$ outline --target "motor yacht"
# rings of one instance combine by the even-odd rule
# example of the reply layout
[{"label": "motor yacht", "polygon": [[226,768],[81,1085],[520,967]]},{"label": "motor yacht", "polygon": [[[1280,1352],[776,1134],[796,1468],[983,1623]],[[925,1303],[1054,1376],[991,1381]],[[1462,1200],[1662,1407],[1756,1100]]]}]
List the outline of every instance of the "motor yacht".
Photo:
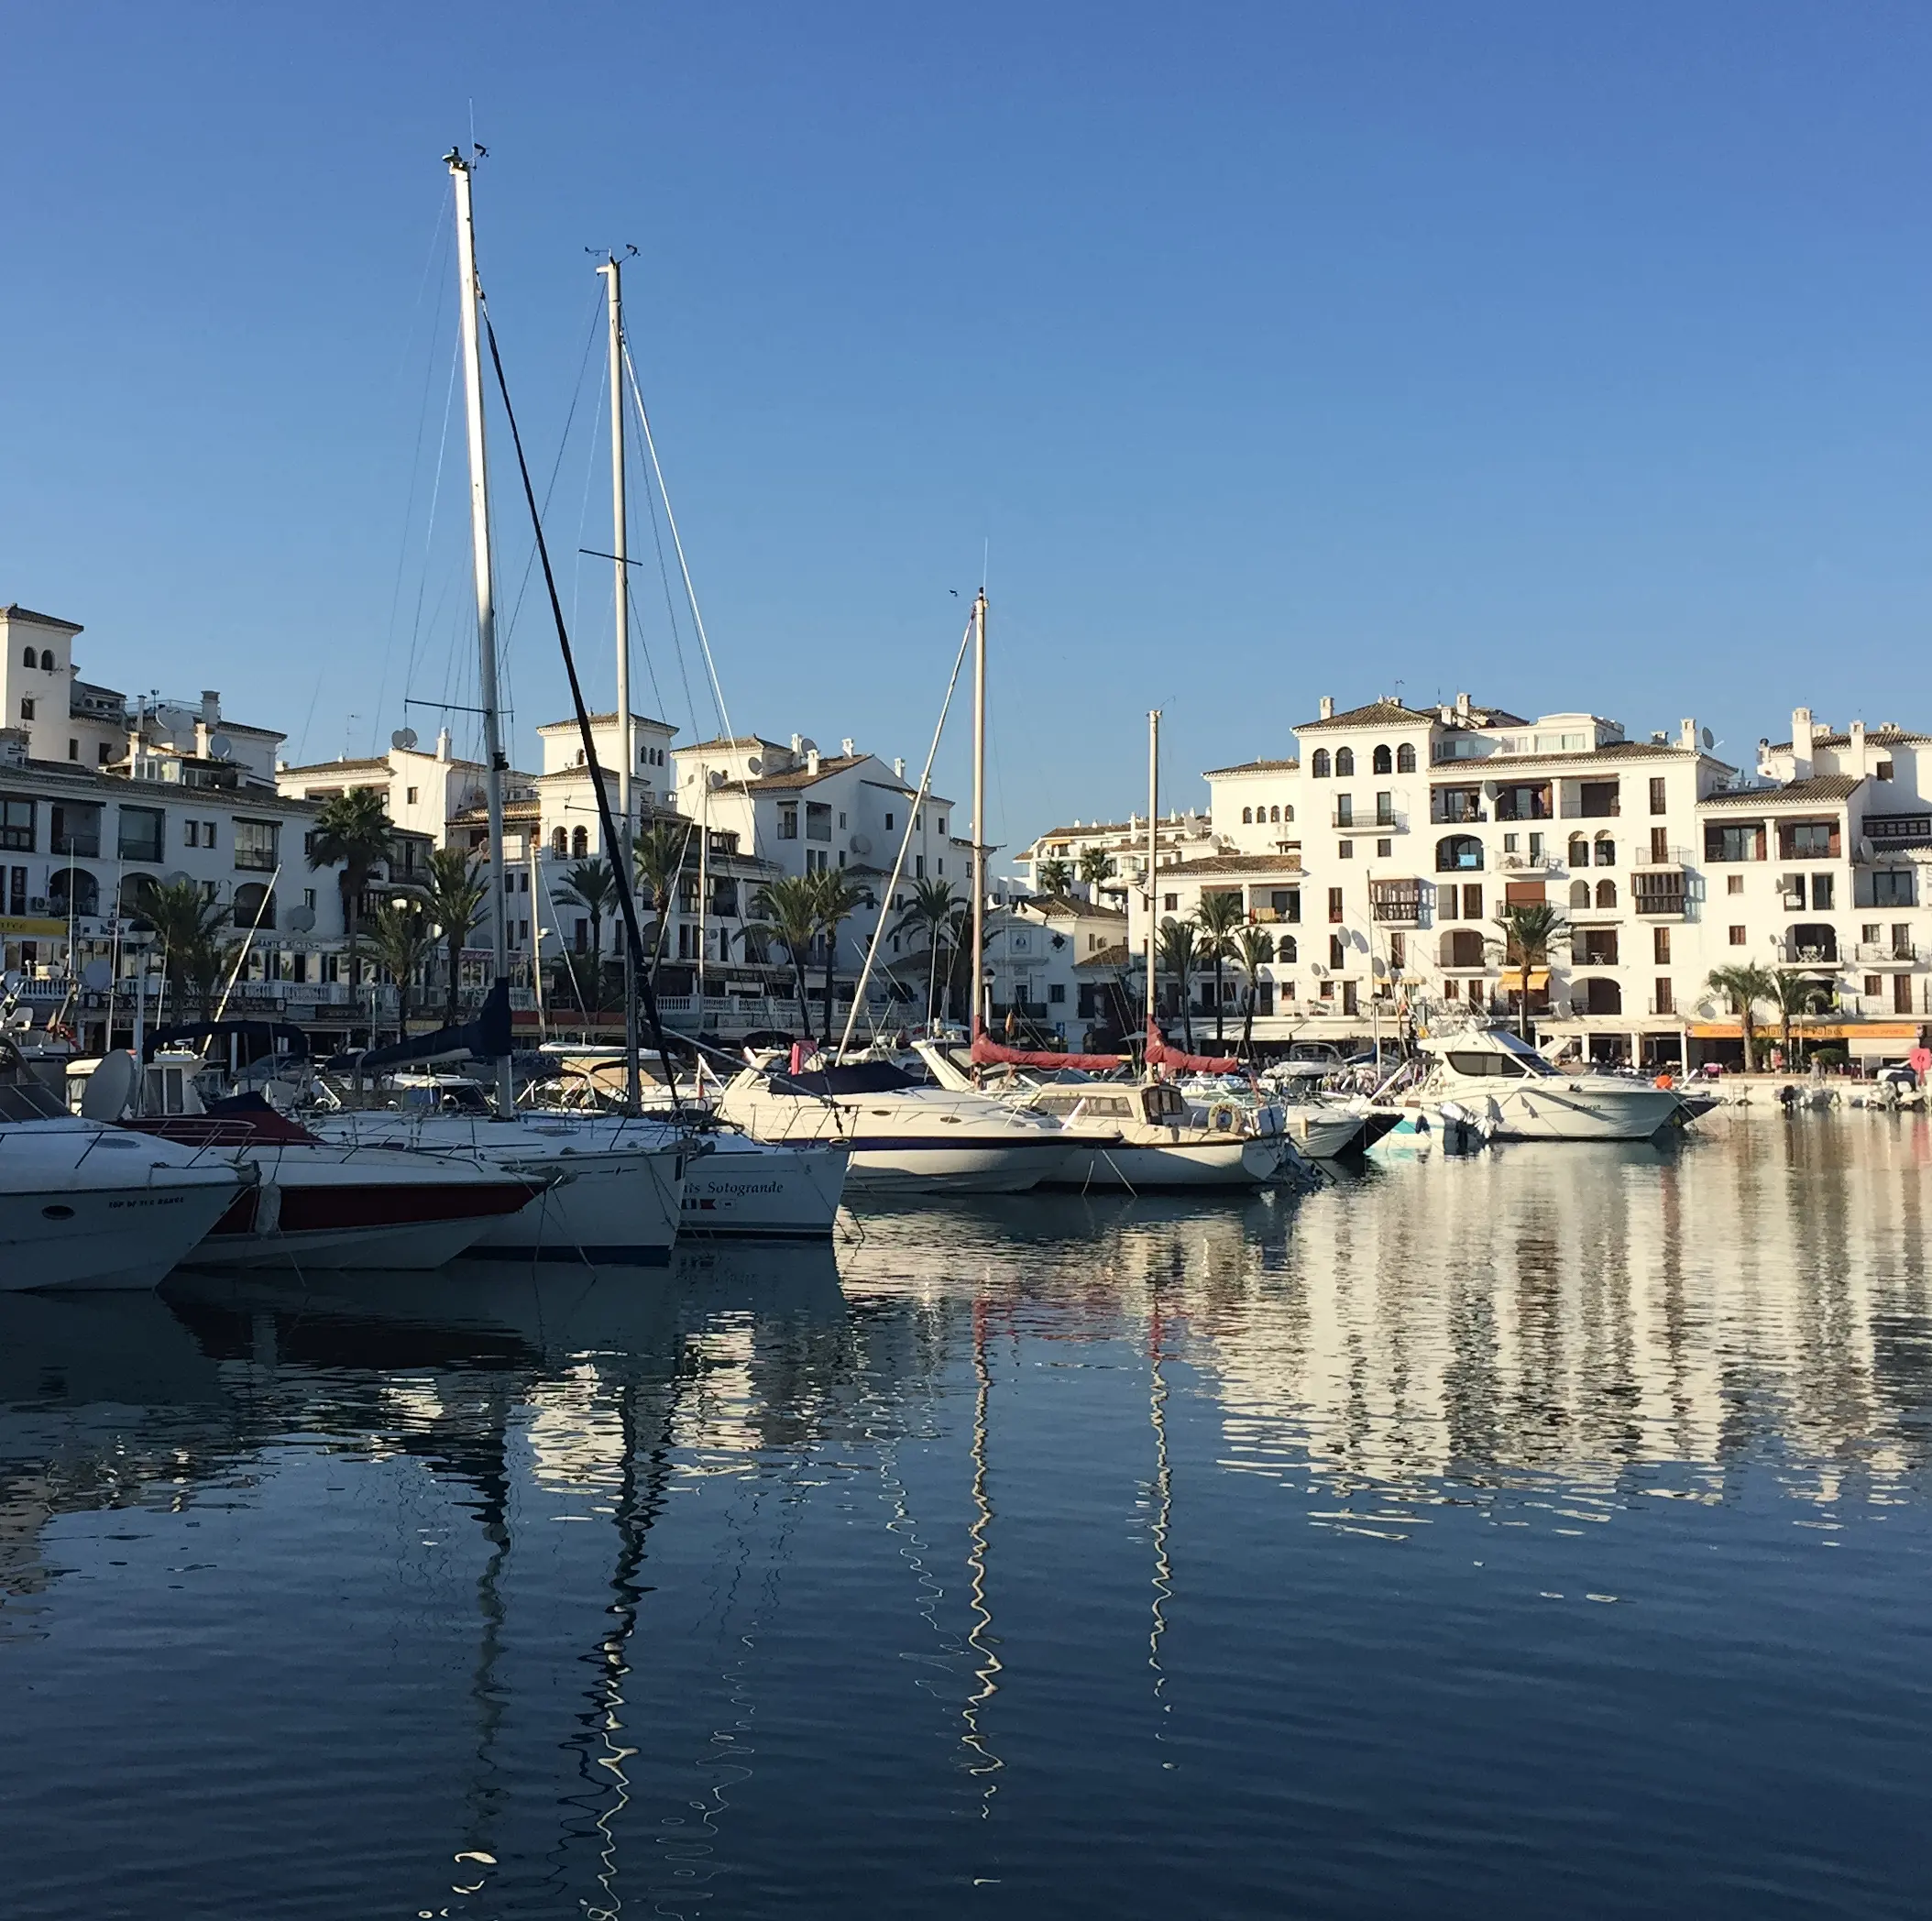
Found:
[{"label": "motor yacht", "polygon": [[1637,1141],[1650,1139],[1677,1115],[1681,1103],[1674,1091],[1612,1074],[1558,1070],[1525,1041],[1505,1027],[1470,1026],[1423,1037],[1420,1042],[1429,1065],[1416,1092],[1423,1107],[1439,1110],[1452,1102],[1500,1140]]},{"label": "motor yacht", "polygon": [[543,1186],[532,1205],[493,1221],[466,1252],[471,1257],[656,1266],[667,1263],[680,1225],[685,1169],[709,1147],[652,1118],[523,1111],[501,1118],[490,1108],[479,1084],[463,1076],[434,1074],[397,1075],[386,1105],[303,1114],[312,1132],[339,1144],[480,1160],[498,1170]]},{"label": "motor yacht", "polygon": [[759,1142],[782,1146],[841,1143],[851,1150],[850,1192],[1023,1192],[1059,1174],[1074,1147],[1058,1120],[972,1090],[918,1083],[901,1069],[879,1060],[796,1072],[781,1071],[773,1062],[747,1068],[728,1081],[714,1103],[719,1116]]},{"label": "motor yacht", "polygon": [[0,1290],[152,1288],[170,1272],[248,1190],[258,1174],[217,1151],[180,1147],[72,1115],[56,1095],[28,1079],[12,1045],[0,1040]]}]

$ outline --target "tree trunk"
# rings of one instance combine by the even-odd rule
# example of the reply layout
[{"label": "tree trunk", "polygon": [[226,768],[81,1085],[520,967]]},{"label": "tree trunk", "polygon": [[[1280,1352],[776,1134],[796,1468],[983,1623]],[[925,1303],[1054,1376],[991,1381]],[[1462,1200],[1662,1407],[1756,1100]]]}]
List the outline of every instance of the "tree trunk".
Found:
[{"label": "tree trunk", "polygon": [[1241,1045],[1243,1058],[1252,1059],[1252,1026],[1255,1010],[1256,986],[1251,977],[1246,992]]},{"label": "tree trunk", "polygon": [[1523,1042],[1528,1043],[1528,1029],[1529,1011],[1528,1007],[1529,983],[1531,970],[1526,955],[1520,967],[1520,985],[1519,1014],[1519,1034]]},{"label": "tree trunk", "polygon": [[1214,959],[1213,977],[1215,989],[1215,1037],[1217,1048],[1224,1044],[1224,1013],[1222,993],[1223,973],[1223,961],[1218,950]]},{"label": "tree trunk", "polygon": [[445,1026],[456,1025],[458,1010],[458,983],[460,965],[460,936],[453,932],[448,936],[446,950],[448,978],[446,987],[445,1014]]},{"label": "tree trunk", "polygon": [[824,1032],[821,1046],[829,1050],[830,1046],[833,1016],[833,994],[837,937],[835,929],[828,929],[826,933]]},{"label": "tree trunk", "polygon": [[790,950],[793,961],[799,1010],[799,1017],[804,1037],[808,1043],[812,1037],[808,1012],[807,981],[804,961],[798,950],[795,948]]}]

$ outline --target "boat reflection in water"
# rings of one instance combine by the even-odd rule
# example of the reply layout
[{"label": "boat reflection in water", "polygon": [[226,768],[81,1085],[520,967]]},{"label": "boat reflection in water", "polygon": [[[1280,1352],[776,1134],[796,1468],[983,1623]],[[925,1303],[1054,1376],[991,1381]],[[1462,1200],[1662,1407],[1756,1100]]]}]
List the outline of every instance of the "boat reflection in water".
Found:
[{"label": "boat reflection in water", "polygon": [[[1066,1913],[1275,1914],[1285,1888],[1313,1912],[1752,1911],[1743,1888],[1901,1912],[1916,1899],[1915,1769],[1932,1716],[1918,1658],[1932,1356],[1924,1235],[1928,1123],[1860,1115],[1841,1123],[1714,1122],[1710,1140],[1665,1151],[1531,1146],[1365,1173],[1296,1201],[1056,1196],[878,1212],[841,1247],[683,1249],[667,1278],[485,1270],[474,1283],[419,1277],[199,1278],[154,1297],[0,1300],[0,1825],[22,1912],[156,1911],[252,1914],[846,1913],[856,1883],[877,1912],[959,1912],[996,1886]],[[1806,1819],[1768,1829],[1762,1811],[1794,1795]],[[102,1847],[101,1798],[130,1810]]]}]

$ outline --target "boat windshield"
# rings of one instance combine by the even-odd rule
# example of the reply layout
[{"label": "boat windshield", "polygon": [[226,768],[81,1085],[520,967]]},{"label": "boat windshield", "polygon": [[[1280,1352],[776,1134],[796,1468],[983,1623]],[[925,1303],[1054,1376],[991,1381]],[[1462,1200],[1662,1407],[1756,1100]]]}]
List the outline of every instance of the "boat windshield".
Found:
[{"label": "boat windshield", "polygon": [[1466,1077],[1539,1078],[1553,1076],[1555,1070],[1542,1057],[1515,1036],[1500,1033],[1484,1037],[1490,1046],[1449,1048],[1444,1056],[1453,1071]]},{"label": "boat windshield", "polygon": [[24,1081],[11,1083],[0,1082],[0,1122],[19,1122],[69,1117],[69,1110],[48,1090],[35,1083]]}]

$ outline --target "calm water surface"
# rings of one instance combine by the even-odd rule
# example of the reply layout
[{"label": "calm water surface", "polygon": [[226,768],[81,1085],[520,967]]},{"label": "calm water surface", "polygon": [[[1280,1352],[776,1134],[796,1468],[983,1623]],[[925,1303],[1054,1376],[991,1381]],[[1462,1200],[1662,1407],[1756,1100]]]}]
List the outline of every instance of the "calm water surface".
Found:
[{"label": "calm water surface", "polygon": [[684,1257],[672,1278],[461,1274],[296,1287],[208,1279],[141,1299],[0,1301],[0,1912],[20,1916],[1091,1916],[1922,1915],[1932,1568],[1927,1124],[1851,1115],[1734,1121],[1685,1151],[1531,1148],[1377,1170],[1295,1203],[1011,1202],[873,1216],[836,1251]]}]

